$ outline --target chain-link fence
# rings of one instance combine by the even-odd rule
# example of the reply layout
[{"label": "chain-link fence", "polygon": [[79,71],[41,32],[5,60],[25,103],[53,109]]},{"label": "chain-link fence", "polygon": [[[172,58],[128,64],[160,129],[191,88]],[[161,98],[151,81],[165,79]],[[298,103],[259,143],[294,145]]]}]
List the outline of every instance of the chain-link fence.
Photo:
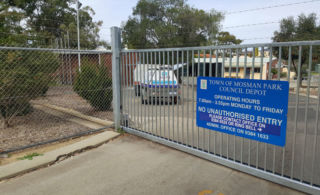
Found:
[{"label": "chain-link fence", "polygon": [[17,48],[0,47],[0,117],[1,121],[0,130],[0,153],[14,150],[19,148],[72,136],[78,134],[82,134],[94,129],[101,129],[111,123],[113,119],[112,106],[111,52],[107,51],[82,51],[72,50]]}]

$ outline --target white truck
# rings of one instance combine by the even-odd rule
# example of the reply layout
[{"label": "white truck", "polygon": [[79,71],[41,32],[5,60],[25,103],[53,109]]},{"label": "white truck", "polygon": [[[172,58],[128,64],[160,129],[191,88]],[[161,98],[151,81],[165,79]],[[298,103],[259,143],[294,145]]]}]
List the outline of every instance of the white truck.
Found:
[{"label": "white truck", "polygon": [[134,71],[134,77],[135,93],[137,96],[141,95],[141,103],[146,104],[156,101],[164,101],[177,103],[177,101],[180,97],[180,86],[177,79],[171,66],[167,65],[144,65],[138,64]]}]

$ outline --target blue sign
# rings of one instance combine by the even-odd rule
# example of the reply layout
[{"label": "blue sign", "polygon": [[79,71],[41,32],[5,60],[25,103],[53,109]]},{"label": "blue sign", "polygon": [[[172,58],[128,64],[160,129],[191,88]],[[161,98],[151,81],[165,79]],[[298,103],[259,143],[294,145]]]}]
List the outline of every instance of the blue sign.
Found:
[{"label": "blue sign", "polygon": [[285,146],[287,120],[289,83],[285,81],[252,80],[246,79],[219,78],[207,77],[198,77],[197,84],[197,126],[230,134],[258,141],[280,146]]}]

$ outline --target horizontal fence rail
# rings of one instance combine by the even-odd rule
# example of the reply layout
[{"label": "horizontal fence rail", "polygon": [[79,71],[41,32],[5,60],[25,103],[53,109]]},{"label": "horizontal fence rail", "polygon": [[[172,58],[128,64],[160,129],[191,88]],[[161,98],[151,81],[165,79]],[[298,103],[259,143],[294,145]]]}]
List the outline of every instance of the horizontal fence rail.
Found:
[{"label": "horizontal fence rail", "polygon": [[[254,175],[312,194],[320,194],[320,178],[319,93],[320,73],[314,71],[316,64],[320,64],[320,41],[297,42],[220,46],[181,48],[142,49],[122,50],[120,67],[122,120],[121,125],[126,131],[179,149]],[[196,125],[197,76],[266,80],[280,80],[289,82],[289,95],[286,138],[286,147],[281,147],[201,128]]]}]

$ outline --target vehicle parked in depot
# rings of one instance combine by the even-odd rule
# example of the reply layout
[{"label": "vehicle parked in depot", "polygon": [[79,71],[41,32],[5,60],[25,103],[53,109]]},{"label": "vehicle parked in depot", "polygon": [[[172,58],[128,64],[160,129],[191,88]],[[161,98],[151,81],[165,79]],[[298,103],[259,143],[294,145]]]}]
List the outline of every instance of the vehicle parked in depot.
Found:
[{"label": "vehicle parked in depot", "polygon": [[177,78],[171,66],[165,65],[161,66],[157,65],[146,65],[140,69],[146,68],[146,72],[141,70],[140,77],[140,84],[138,89],[138,94],[140,94],[142,104],[152,103],[155,101],[161,101],[166,102],[177,103],[180,96],[180,86],[178,82]]}]

